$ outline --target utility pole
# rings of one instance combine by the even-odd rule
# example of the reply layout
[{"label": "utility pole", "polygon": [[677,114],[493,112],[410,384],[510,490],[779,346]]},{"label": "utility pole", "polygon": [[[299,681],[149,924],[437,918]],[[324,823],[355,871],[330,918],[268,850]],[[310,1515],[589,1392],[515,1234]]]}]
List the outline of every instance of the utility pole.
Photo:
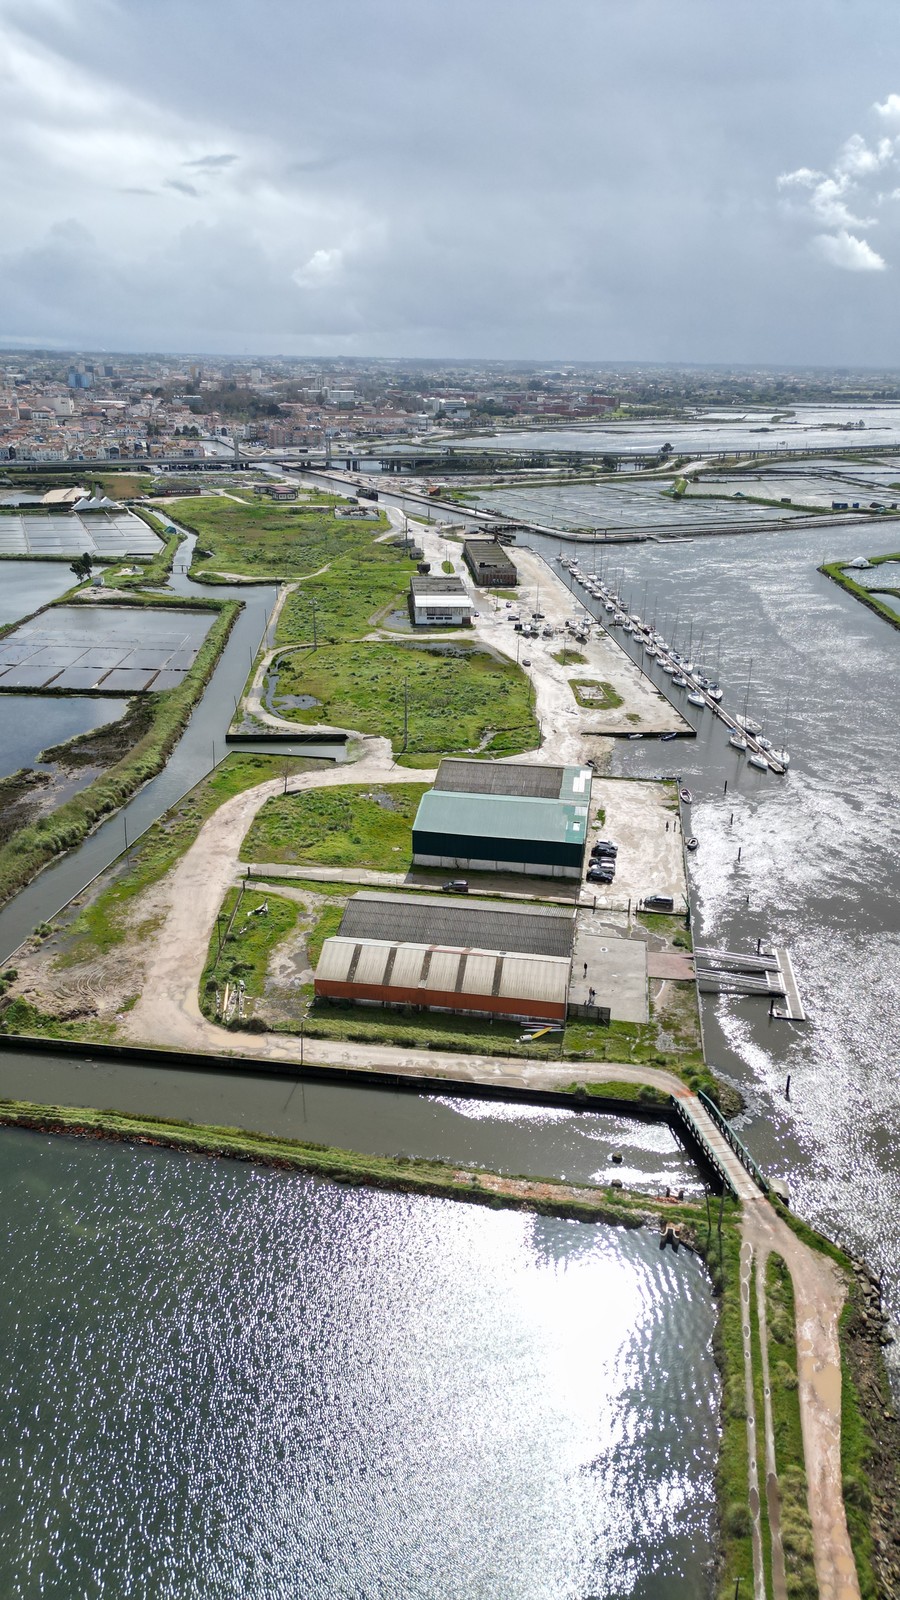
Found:
[{"label": "utility pole", "polygon": [[409,681],[407,677],[404,681],[404,714],[403,737],[403,751],[406,752],[408,741],[409,694]]},{"label": "utility pole", "polygon": [[313,636],[313,648],[317,649],[317,612],[318,602],[313,598],[308,601],[312,612]]}]

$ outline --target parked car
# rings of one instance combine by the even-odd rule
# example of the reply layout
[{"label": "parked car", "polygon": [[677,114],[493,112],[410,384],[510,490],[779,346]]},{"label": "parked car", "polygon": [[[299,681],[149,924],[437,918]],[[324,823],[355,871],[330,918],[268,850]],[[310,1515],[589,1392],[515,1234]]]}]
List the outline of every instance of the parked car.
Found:
[{"label": "parked car", "polygon": [[651,894],[644,897],[643,905],[646,910],[651,910],[665,912],[672,912],[674,909],[674,900],[671,896],[660,894]]},{"label": "parked car", "polygon": [[447,881],[442,886],[442,891],[452,893],[468,893],[468,880],[458,879]]},{"label": "parked car", "polygon": [[618,846],[610,840],[596,840],[592,847],[591,854],[594,855],[603,854],[616,856],[618,852]]},{"label": "parked car", "polygon": [[614,878],[614,872],[599,866],[593,866],[588,869],[587,878],[587,882],[597,882],[611,884]]}]

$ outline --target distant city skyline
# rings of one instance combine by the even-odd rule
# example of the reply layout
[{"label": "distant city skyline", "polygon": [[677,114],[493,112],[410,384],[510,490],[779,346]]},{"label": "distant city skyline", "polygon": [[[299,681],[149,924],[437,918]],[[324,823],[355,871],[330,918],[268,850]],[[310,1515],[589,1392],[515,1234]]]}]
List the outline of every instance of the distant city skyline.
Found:
[{"label": "distant city skyline", "polygon": [[0,349],[186,356],[461,360],[890,371],[900,366],[900,330],[894,276],[900,268],[900,77],[892,77],[897,10],[885,0],[736,1],[724,16],[718,0],[637,0],[627,8],[590,0],[563,0],[550,12],[535,0],[459,1],[450,11],[402,0],[378,8],[347,0],[322,10],[269,0],[253,17],[233,0],[154,0],[0,0],[0,116],[5,123],[0,160]]}]

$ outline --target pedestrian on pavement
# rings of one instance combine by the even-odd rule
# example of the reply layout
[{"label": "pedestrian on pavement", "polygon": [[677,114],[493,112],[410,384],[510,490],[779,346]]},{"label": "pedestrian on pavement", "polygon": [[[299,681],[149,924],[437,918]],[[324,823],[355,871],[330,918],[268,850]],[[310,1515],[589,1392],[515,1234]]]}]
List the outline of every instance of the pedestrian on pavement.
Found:
[{"label": "pedestrian on pavement", "polygon": [[586,980],[588,965],[585,960],[583,967],[583,975]]}]

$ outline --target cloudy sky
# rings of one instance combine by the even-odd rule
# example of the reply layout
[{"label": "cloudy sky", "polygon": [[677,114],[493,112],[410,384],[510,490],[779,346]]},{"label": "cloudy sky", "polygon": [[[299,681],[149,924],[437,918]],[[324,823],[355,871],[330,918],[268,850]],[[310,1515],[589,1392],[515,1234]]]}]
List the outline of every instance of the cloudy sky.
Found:
[{"label": "cloudy sky", "polygon": [[0,0],[0,344],[219,352],[900,365],[900,16],[893,0],[328,0]]}]

